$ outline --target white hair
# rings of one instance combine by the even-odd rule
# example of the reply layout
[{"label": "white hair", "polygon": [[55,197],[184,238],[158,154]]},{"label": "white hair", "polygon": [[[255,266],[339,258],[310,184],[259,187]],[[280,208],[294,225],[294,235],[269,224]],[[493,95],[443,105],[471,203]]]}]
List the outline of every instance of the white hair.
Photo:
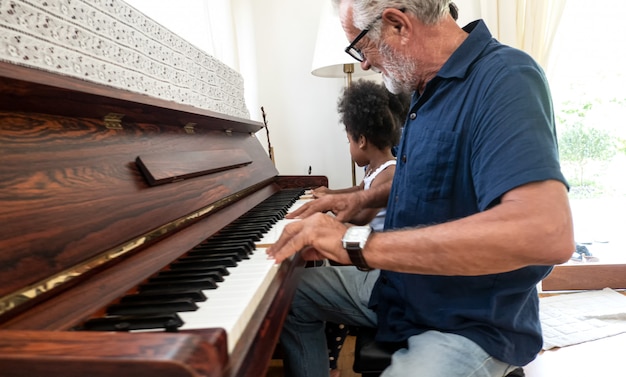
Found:
[{"label": "white hair", "polygon": [[[451,0],[352,0],[353,8],[353,25],[360,30],[370,28],[370,39],[377,39],[379,35],[376,25],[384,10],[390,8],[401,9],[416,16],[419,20],[426,24],[434,24],[441,20],[444,16],[450,12],[450,6]],[[331,0],[336,8],[344,1],[350,0]]]}]

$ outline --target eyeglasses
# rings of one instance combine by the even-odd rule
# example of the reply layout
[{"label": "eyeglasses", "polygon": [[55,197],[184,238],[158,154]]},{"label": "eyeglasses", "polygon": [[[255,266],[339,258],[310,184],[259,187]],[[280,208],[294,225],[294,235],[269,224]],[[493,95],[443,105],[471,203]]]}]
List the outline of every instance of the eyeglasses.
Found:
[{"label": "eyeglasses", "polygon": [[[382,14],[374,20],[351,42],[347,48],[346,46],[345,52],[347,53],[359,62],[363,62],[365,59],[363,52],[355,46],[369,31],[378,20],[382,19]],[[406,10],[406,8],[401,8],[397,10],[400,10],[403,14]]]},{"label": "eyeglasses", "polygon": [[375,22],[376,22],[382,18],[382,14],[374,20],[368,27],[361,31],[353,41],[346,47],[345,52],[351,56],[358,61],[362,63],[365,59],[365,56],[361,50],[355,46],[369,31]]}]

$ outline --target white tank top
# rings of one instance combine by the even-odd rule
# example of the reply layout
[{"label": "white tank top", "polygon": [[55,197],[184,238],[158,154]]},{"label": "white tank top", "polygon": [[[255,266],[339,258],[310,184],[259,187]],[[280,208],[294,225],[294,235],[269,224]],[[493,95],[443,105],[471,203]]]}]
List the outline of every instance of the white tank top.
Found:
[{"label": "white tank top", "polygon": [[[393,160],[389,160],[384,163],[371,173],[363,179],[364,187],[364,191],[370,188],[373,181],[377,175],[389,166],[397,164],[394,158]],[[381,231],[383,230],[386,212],[386,208],[384,208],[379,211],[374,219],[370,222],[370,226],[376,231]]]}]

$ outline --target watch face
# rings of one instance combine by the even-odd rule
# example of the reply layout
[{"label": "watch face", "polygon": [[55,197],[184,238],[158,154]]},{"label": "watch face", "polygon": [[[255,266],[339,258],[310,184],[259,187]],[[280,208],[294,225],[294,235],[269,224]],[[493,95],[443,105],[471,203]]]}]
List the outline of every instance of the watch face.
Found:
[{"label": "watch face", "polygon": [[350,241],[352,241],[357,242],[366,239],[369,235],[371,230],[367,227],[352,227],[348,232],[348,236]]},{"label": "watch face", "polygon": [[342,240],[343,242],[343,246],[346,250],[351,261],[358,269],[366,271],[371,269],[363,258],[362,251],[372,231],[371,226],[355,226],[348,228]]},{"label": "watch face", "polygon": [[365,244],[372,230],[370,226],[351,226],[346,232],[343,238],[344,246],[345,248],[347,243],[354,244],[358,244],[361,248]]}]

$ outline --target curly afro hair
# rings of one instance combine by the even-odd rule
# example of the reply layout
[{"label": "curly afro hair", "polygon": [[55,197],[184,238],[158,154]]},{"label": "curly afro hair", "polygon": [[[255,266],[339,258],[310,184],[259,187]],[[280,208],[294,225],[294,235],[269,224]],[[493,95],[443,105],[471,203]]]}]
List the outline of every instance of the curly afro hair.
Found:
[{"label": "curly afro hair", "polygon": [[410,96],[406,94],[395,95],[389,92],[384,85],[366,80],[360,80],[355,82],[349,87],[345,89],[338,102],[338,111],[347,133],[356,141],[361,135],[380,150],[397,145],[400,135],[400,130],[404,122],[410,106]]}]

